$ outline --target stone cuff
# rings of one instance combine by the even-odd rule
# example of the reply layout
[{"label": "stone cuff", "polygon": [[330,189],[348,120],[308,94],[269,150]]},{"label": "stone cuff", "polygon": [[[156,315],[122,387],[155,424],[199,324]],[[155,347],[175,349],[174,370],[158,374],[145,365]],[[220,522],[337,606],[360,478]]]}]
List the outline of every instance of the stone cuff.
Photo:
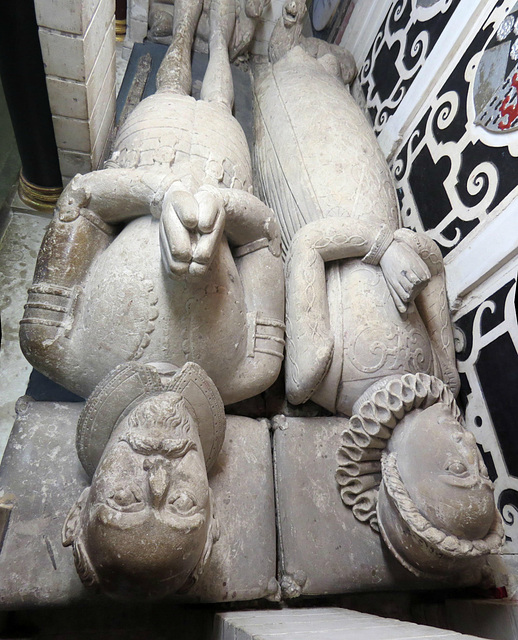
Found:
[{"label": "stone cuff", "polygon": [[370,250],[363,258],[362,262],[373,265],[378,265],[383,255],[392,242],[393,240],[393,234],[389,227],[383,224]]}]

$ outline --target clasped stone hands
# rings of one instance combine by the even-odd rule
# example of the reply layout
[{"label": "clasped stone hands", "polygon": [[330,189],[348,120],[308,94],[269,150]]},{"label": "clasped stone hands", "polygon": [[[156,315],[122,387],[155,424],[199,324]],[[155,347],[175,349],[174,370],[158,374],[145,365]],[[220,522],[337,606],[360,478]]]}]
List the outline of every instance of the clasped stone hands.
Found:
[{"label": "clasped stone hands", "polygon": [[425,287],[431,278],[431,274],[427,265],[409,244],[405,240],[405,230],[401,229],[395,232],[393,240],[381,258],[379,263],[385,278],[389,290],[398,310],[402,314],[406,312],[408,306]]},{"label": "clasped stone hands", "polygon": [[222,193],[218,188],[208,185],[203,186],[194,195],[180,185],[173,184],[164,195],[160,220],[160,245],[163,264],[167,274],[171,277],[178,278],[189,276],[198,277],[205,275],[215,255],[225,225],[225,201]]}]

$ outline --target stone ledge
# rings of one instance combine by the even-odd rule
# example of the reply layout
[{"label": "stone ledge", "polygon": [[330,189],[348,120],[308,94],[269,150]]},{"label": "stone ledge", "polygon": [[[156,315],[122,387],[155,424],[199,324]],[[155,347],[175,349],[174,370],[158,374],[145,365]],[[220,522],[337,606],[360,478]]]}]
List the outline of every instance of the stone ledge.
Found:
[{"label": "stone ledge", "polygon": [[[84,588],[74,568],[72,550],[61,545],[61,529],[69,509],[88,482],[75,451],[75,435],[77,419],[83,406],[83,402],[37,402],[26,396],[17,401],[17,416],[0,469],[0,502],[9,518],[0,555],[0,610],[45,606],[64,606],[89,602],[106,602],[107,599]],[[209,561],[198,583],[186,595],[173,599],[182,602],[218,602],[254,600],[277,595],[276,552],[272,466],[268,423],[244,417],[228,416],[226,437],[220,455],[209,477],[220,525],[221,535],[215,544]]]},{"label": "stone ledge", "polygon": [[275,611],[248,611],[221,613],[216,615],[213,640],[357,640],[476,640],[477,636],[469,636],[446,630],[338,608],[318,608]]}]

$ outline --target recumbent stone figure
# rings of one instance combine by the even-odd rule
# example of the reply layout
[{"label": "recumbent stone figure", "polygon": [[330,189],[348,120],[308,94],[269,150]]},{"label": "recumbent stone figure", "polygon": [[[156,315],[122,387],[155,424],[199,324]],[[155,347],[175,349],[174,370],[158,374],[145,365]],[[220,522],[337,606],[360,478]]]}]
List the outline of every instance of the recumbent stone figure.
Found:
[{"label": "recumbent stone figure", "polygon": [[[281,365],[283,349],[283,295],[277,224],[271,211],[252,195],[250,157],[243,131],[231,113],[233,94],[226,39],[230,30],[225,11],[230,0],[213,3],[214,41],[200,101],[191,98],[190,47],[201,2],[177,2],[179,29],[157,77],[158,92],[137,106],[118,133],[113,152],[106,169],[72,179],[58,203],[56,215],[43,242],[21,329],[21,345],[27,358],[39,371],[86,398],[103,376],[124,361],[185,363],[194,360],[207,371],[227,404],[258,394],[275,380]],[[137,219],[119,232],[120,224]]]},{"label": "recumbent stone figure", "polygon": [[103,170],[74,178],[64,191],[42,246],[21,329],[21,344],[27,358],[39,370],[72,391],[89,398],[78,425],[78,454],[92,482],[71,510],[63,531],[63,543],[73,546],[77,571],[85,584],[96,584],[117,597],[156,597],[190,590],[205,566],[218,530],[207,474],[219,453],[225,433],[224,405],[261,393],[278,377],[284,348],[284,290],[278,226],[273,213],[252,194],[251,163],[245,135],[232,115],[233,91],[228,52],[235,17],[234,0],[212,1],[210,57],[199,102],[189,96],[191,85],[190,57],[193,35],[203,2],[176,0],[174,39],[158,72],[156,93],[138,105],[119,130],[110,159]]},{"label": "recumbent stone figure", "polygon": [[[270,0],[238,0],[228,5],[228,12],[232,14],[231,31],[229,41],[229,53],[230,61],[233,62],[240,57],[248,56],[248,50],[254,36],[258,21]],[[174,36],[178,22],[174,20],[175,4],[174,0],[167,0],[161,1],[151,0],[149,10],[149,30],[148,37],[155,42],[170,44]],[[211,0],[204,0],[202,10],[195,33],[194,49],[207,54],[211,35],[210,24],[210,10]]]},{"label": "recumbent stone figure", "polygon": [[286,266],[287,305],[286,388],[288,401],[297,405],[311,399],[334,414],[348,417],[335,475],[344,505],[352,510],[356,518],[380,531],[390,550],[407,569],[421,577],[448,579],[468,571],[484,556],[498,551],[502,538],[502,525],[494,504],[491,483],[472,434],[466,430],[454,399],[459,389],[442,258],[437,246],[425,235],[400,228],[397,201],[389,169],[367,121],[344,85],[354,77],[354,62],[343,49],[300,36],[306,7],[304,0],[288,0],[270,41],[270,63],[257,69],[255,85],[256,161],[261,196],[279,215]]}]

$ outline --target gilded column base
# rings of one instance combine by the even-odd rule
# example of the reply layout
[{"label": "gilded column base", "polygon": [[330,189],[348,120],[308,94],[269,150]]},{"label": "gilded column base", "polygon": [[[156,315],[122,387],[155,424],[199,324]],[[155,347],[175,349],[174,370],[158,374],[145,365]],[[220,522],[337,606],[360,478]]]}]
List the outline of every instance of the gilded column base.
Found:
[{"label": "gilded column base", "polygon": [[26,179],[20,171],[18,187],[18,193],[22,201],[30,207],[40,211],[52,211],[62,191],[62,187],[45,187],[33,184]]},{"label": "gilded column base", "polygon": [[116,41],[120,42],[124,41],[126,33],[126,27],[127,23],[126,19],[116,19],[115,22],[115,27]]}]

